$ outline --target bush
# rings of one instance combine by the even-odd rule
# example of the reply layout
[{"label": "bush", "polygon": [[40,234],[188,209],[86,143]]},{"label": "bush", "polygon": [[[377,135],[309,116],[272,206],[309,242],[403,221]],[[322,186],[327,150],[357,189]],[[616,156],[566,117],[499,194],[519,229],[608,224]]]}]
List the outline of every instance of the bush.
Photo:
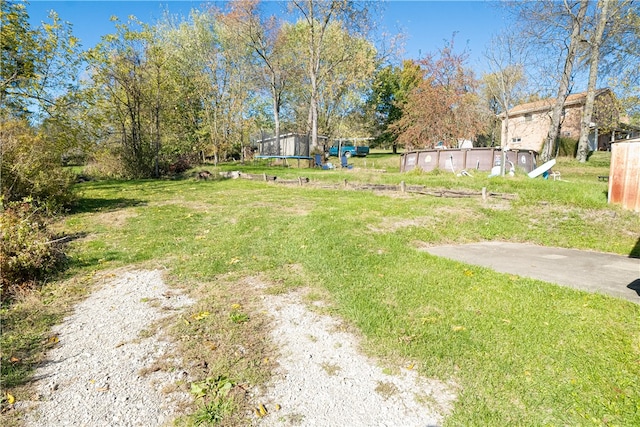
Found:
[{"label": "bush", "polygon": [[0,125],[0,136],[2,153],[0,167],[1,201],[6,203],[20,201],[26,198],[34,201],[36,205],[51,211],[56,211],[71,204],[74,199],[72,188],[74,178],[72,174],[62,168],[59,152],[42,135],[38,135],[26,122],[18,120],[8,120]]},{"label": "bush", "polygon": [[576,157],[578,144],[578,140],[571,138],[566,138],[564,137],[559,139],[558,144],[558,155],[562,157]]},{"label": "bush", "polygon": [[37,281],[42,279],[59,268],[64,257],[61,244],[55,241],[55,236],[49,231],[47,219],[33,203],[29,201],[8,203],[0,217],[0,278],[0,298],[5,301],[26,287],[33,287]]},{"label": "bush", "polygon": [[128,178],[126,170],[119,154],[105,149],[96,152],[85,168],[85,173],[93,178],[100,179],[115,179]]}]

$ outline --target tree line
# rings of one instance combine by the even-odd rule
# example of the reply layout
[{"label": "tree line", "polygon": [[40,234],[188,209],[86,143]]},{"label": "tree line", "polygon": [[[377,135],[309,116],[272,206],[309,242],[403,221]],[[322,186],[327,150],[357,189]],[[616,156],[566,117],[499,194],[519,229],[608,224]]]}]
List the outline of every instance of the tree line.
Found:
[{"label": "tree line", "polygon": [[[3,148],[3,194],[6,200],[20,200],[37,177],[33,167],[19,166],[37,160],[46,168],[62,160],[89,155],[95,175],[133,178],[154,177],[181,172],[196,163],[242,157],[256,132],[266,129],[278,139],[283,131],[309,134],[315,147],[318,135],[376,137],[375,143],[417,149],[438,144],[455,145],[459,139],[471,139],[485,145],[500,145],[498,114],[506,115],[518,103],[549,96],[555,99],[545,152],[551,156],[558,134],[562,105],[582,76],[588,81],[589,94],[608,80],[626,89],[626,110],[638,117],[638,46],[628,42],[639,36],[638,11],[631,0],[517,2],[508,6],[520,31],[498,35],[486,52],[487,72],[478,77],[468,64],[468,51],[452,36],[438,51],[400,62],[373,40],[377,2],[290,0],[282,13],[269,14],[258,0],[241,0],[193,11],[185,18],[167,13],[155,23],[144,23],[133,17],[113,18],[114,30],[91,49],[83,50],[70,25],[52,13],[50,21],[35,29],[29,24],[27,3],[19,0],[2,1],[2,66],[0,70],[0,107]],[[589,97],[581,135],[579,157],[586,160],[584,149],[594,99]]]}]

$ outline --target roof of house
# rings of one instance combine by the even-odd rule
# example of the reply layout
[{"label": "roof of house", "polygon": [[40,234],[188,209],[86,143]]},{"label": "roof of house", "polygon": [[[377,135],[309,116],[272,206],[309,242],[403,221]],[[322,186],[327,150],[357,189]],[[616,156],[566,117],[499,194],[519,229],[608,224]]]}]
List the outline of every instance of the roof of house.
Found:
[{"label": "roof of house", "polygon": [[[508,112],[510,116],[518,115],[535,112],[551,110],[555,102],[555,98],[548,98],[536,101],[517,105]],[[584,104],[586,100],[587,92],[581,92],[583,93],[571,94],[567,97],[564,106],[568,106]],[[612,92],[607,87],[602,89],[597,89],[595,95],[597,97],[607,92]]]}]

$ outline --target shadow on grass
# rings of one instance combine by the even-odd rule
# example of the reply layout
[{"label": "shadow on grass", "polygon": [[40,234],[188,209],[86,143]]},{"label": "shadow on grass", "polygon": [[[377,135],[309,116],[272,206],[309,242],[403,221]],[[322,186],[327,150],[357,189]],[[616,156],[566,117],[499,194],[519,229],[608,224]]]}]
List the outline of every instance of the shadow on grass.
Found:
[{"label": "shadow on grass", "polygon": [[640,260],[640,237],[631,251],[629,255],[629,258],[639,258]]},{"label": "shadow on grass", "polygon": [[146,204],[146,202],[136,199],[122,198],[79,198],[70,211],[71,214],[86,213],[90,213],[112,211],[135,206],[141,206]]}]

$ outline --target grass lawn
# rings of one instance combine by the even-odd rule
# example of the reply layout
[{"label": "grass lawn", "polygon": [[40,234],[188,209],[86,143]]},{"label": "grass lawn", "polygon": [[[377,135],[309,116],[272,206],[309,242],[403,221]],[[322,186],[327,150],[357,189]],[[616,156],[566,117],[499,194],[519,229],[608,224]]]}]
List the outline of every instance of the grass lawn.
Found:
[{"label": "grass lawn", "polygon": [[[623,300],[596,295],[431,256],[419,250],[423,245],[498,240],[595,250],[629,255],[640,238],[640,215],[606,204],[607,183],[598,181],[598,175],[608,175],[608,153],[596,153],[586,166],[568,159],[558,162],[563,181],[532,179],[522,176],[489,179],[484,172],[461,178],[445,172],[399,174],[399,156],[374,152],[366,158],[349,159],[357,167],[347,171],[266,167],[262,165],[223,165],[218,169],[271,174],[284,178],[309,177],[313,183],[367,182],[397,184],[401,181],[436,188],[480,190],[518,195],[515,200],[469,198],[451,199],[421,195],[348,190],[315,186],[288,186],[249,180],[90,182],[78,185],[79,206],[59,224],[65,232],[87,235],[71,243],[68,276],[46,285],[40,294],[3,309],[2,363],[3,389],[22,390],[50,324],[60,319],[65,307],[81,295],[94,272],[128,265],[165,266],[176,284],[192,287],[200,302],[191,309],[229,312],[232,303],[250,309],[250,292],[243,284],[245,278],[258,276],[271,283],[273,292],[306,285],[331,303],[330,310],[362,333],[367,351],[390,368],[412,363],[422,374],[457,383],[459,398],[445,425],[457,426],[518,425],[640,425],[640,306]],[[220,352],[203,353],[195,341],[183,344],[186,357],[210,357],[209,365],[240,382],[258,383],[268,376],[268,367],[256,367],[268,350],[268,342],[255,342],[255,353],[242,361],[226,359]],[[259,313],[250,313],[244,323],[215,321],[198,325],[199,333],[219,334],[224,327],[245,339],[262,326]],[[176,334],[186,335],[193,326],[175,326]],[[21,363],[6,363],[18,354]]]}]

